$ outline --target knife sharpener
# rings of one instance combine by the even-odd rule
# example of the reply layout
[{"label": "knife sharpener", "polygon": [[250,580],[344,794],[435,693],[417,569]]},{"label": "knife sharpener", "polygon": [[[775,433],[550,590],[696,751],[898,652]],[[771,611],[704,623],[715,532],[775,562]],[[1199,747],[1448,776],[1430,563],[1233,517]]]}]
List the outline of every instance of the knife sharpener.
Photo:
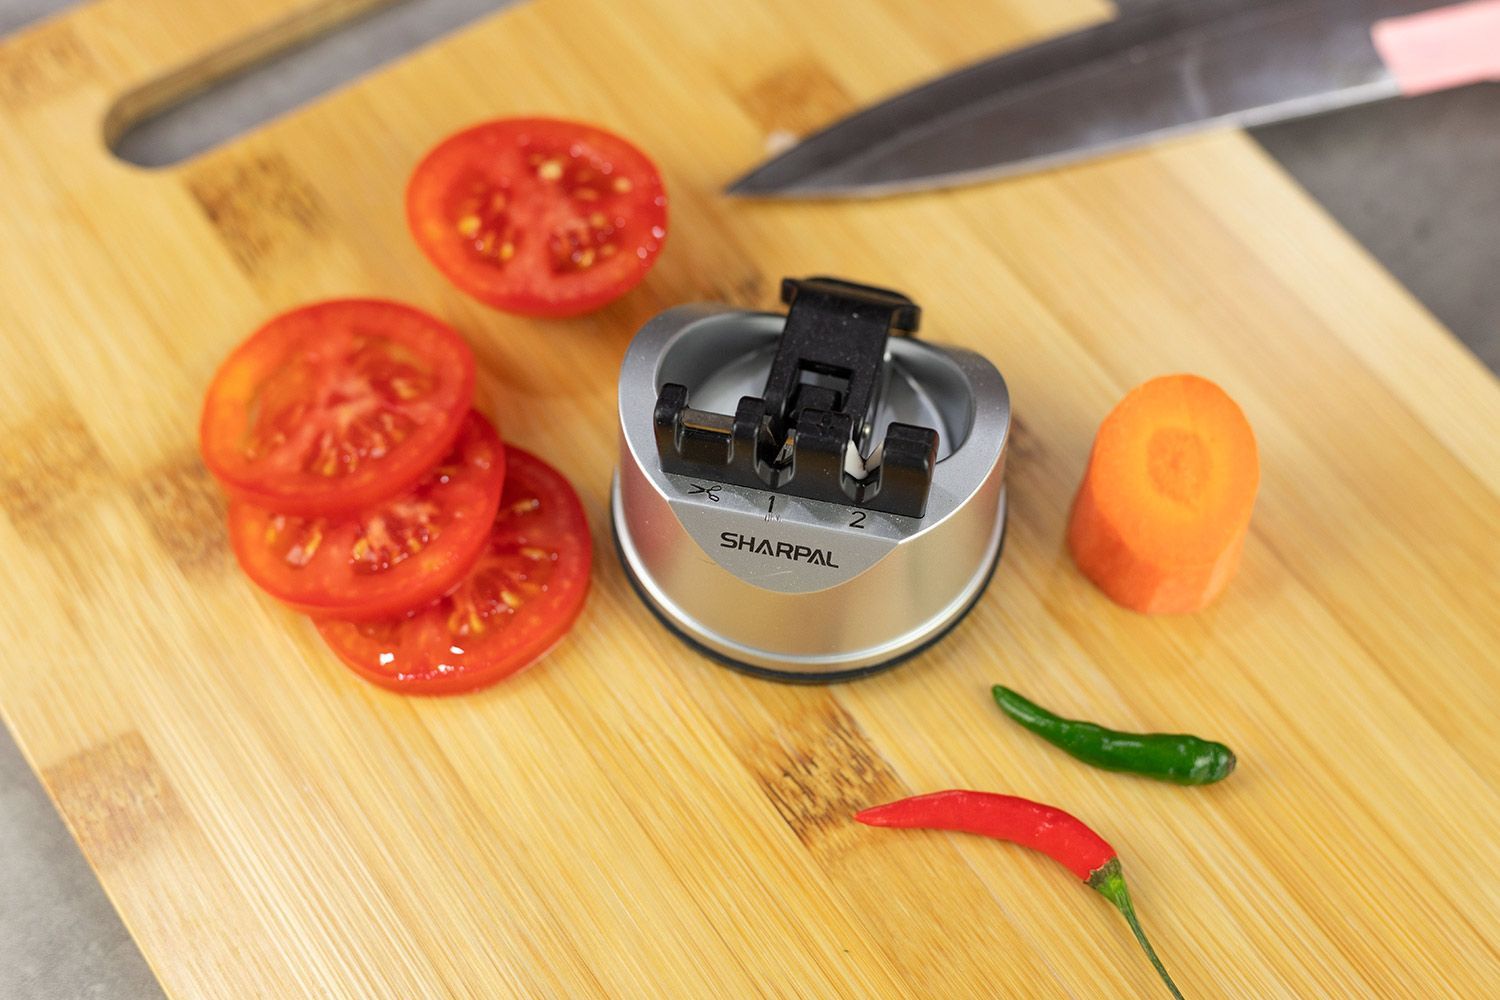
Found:
[{"label": "knife sharpener", "polygon": [[642,600],[670,630],[704,653],[742,671],[777,680],[826,682],[853,679],[891,666],[939,640],[982,595],[999,558],[1006,520],[1004,469],[1010,423],[1009,396],[1002,375],[980,354],[915,339],[921,311],[899,293],[828,278],[783,281],[787,316],[708,304],[677,307],[652,318],[637,334],[624,356],[619,386],[620,460],[612,491],[612,521],[620,560]]}]

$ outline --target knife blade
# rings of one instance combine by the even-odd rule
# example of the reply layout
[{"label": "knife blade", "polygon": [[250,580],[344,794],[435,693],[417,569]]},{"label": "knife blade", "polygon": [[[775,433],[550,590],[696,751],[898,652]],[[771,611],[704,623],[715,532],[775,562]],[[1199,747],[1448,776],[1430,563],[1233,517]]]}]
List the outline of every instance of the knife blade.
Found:
[{"label": "knife blade", "polygon": [[[1452,53],[1444,45],[1476,47],[1475,32],[1489,36],[1482,53],[1471,57],[1459,83],[1500,74],[1500,0],[1473,0],[1441,9],[1465,14],[1436,23],[1433,0],[1165,0],[1130,8],[1117,19],[971,65],[844,118],[749,173],[726,189],[735,196],[866,197],[953,186],[1046,168],[1207,127],[1256,125],[1400,95],[1409,81],[1389,67],[1392,46],[1429,68]],[[1438,52],[1405,42],[1420,33],[1404,29],[1414,23],[1439,40]],[[1380,25],[1403,29],[1393,43],[1376,44]]]}]

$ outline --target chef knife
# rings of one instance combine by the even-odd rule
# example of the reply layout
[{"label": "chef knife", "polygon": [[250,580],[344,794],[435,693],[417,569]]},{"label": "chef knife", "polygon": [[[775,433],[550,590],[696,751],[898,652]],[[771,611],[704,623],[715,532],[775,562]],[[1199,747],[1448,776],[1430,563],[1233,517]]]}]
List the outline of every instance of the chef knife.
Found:
[{"label": "chef knife", "polygon": [[1430,0],[1165,0],[1128,7],[1118,19],[971,65],[847,117],[760,166],[727,188],[735,196],[865,197],[952,186],[1042,169],[1207,127],[1256,125],[1403,95],[1409,96],[1485,80],[1500,80],[1500,0],[1480,0],[1437,6]]}]

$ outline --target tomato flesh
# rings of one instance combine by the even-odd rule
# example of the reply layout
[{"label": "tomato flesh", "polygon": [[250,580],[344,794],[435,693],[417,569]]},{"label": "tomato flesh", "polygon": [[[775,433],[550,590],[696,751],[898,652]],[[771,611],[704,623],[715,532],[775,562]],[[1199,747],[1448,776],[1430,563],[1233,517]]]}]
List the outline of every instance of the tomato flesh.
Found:
[{"label": "tomato flesh", "polygon": [[240,345],[221,366],[209,388],[200,425],[200,445],[205,464],[235,497],[279,512],[309,515],[348,512],[399,494],[425,475],[452,445],[470,405],[475,377],[473,353],[455,331],[429,315],[397,303],[374,300],[333,300],[300,308],[276,317]]},{"label": "tomato flesh", "polygon": [[504,489],[485,549],[458,587],[427,608],[402,618],[368,623],[325,619],[318,622],[319,631],[332,650],[361,676],[386,688],[409,693],[436,694],[463,692],[494,683],[537,660],[565,634],[581,611],[588,588],[592,551],[587,523],[579,500],[565,478],[535,457],[510,445]]},{"label": "tomato flesh", "polygon": [[500,500],[506,467],[506,449],[489,422],[477,412],[469,413],[451,452],[426,478],[404,494],[349,515],[333,517],[280,514],[240,501],[232,502],[229,515],[231,543],[241,567],[253,581],[272,596],[308,614],[363,620],[385,618],[425,606],[458,584],[484,550]]},{"label": "tomato flesh", "polygon": [[571,316],[598,309],[639,284],[653,264],[667,235],[666,197],[657,168],[642,152],[618,136],[584,124],[550,119],[507,119],[485,123],[453,135],[430,152],[415,170],[407,190],[408,221],[415,239],[429,259],[461,290],[498,309],[531,316]]}]

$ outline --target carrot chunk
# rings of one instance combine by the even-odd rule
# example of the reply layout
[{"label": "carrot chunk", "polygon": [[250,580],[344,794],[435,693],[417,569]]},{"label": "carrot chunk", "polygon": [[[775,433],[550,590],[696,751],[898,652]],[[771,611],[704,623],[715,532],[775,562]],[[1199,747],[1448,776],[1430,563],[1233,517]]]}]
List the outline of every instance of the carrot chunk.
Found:
[{"label": "carrot chunk", "polygon": [[1259,483],[1259,461],[1254,433],[1239,406],[1215,382],[1183,373],[1155,378],[1131,390],[1105,419],[1095,438],[1088,467],[1071,512],[1067,537],[1069,549],[1080,570],[1116,603],[1141,613],[1185,613],[1203,609],[1221,593],[1237,569]]}]

